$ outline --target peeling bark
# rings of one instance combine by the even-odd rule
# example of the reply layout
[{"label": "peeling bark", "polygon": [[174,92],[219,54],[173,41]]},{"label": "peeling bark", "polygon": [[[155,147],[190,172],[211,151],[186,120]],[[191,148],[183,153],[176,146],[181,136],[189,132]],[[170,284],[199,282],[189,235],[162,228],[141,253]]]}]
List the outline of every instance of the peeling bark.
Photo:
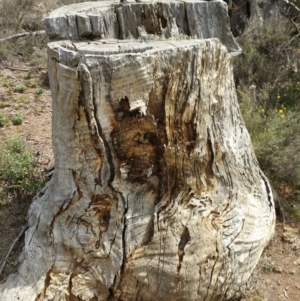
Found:
[{"label": "peeling bark", "polygon": [[[94,20],[99,26],[98,31],[125,33],[124,28],[129,28],[133,37],[134,28],[143,23],[144,28],[156,30],[152,34],[161,34],[161,39],[120,41],[103,39],[94,41],[56,41],[48,44],[49,71],[53,100],[53,143],[55,158],[55,169],[52,179],[35,199],[28,214],[30,227],[26,234],[22,265],[0,288],[2,299],[34,301],[69,301],[186,300],[217,301],[233,299],[241,294],[265,246],[271,237],[274,225],[274,207],[272,193],[267,180],[260,170],[239,110],[232,73],[232,57],[239,49],[228,30],[228,24],[218,24],[230,39],[222,43],[217,37],[215,27],[209,29],[211,36],[194,35],[192,28],[197,31],[200,27],[186,21],[188,7],[208,22],[213,12],[217,15],[224,11],[222,2],[198,2],[184,1],[119,5],[97,2],[89,3],[94,18],[89,17],[83,4],[71,6],[68,16],[61,16],[65,9],[54,13],[46,21],[56,35],[75,32],[73,38],[80,32],[86,37],[89,31],[82,29],[87,20]],[[176,20],[192,39],[184,35],[170,40],[166,32],[172,32]],[[115,25],[113,15],[116,11],[127,18]],[[130,13],[136,16],[136,23],[131,27]],[[75,9],[80,16],[73,28]],[[67,18],[69,28],[62,26]],[[52,24],[60,24],[54,31]]]}]

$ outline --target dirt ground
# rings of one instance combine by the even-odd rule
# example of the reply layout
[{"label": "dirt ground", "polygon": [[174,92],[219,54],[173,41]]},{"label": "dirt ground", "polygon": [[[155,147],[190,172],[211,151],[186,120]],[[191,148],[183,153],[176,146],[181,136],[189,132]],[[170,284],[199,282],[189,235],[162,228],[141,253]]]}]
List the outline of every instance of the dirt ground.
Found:
[{"label": "dirt ground", "polygon": [[[26,90],[22,93],[13,92],[7,94],[7,87],[3,86],[0,78],[0,101],[6,102],[8,107],[0,108],[0,112],[3,113],[11,118],[16,112],[22,112],[24,119],[20,126],[15,126],[10,122],[0,129],[0,139],[18,136],[22,138],[30,148],[36,157],[38,164],[46,166],[53,160],[53,156],[51,138],[51,93],[49,87],[41,86],[39,82],[39,77],[43,75],[47,70],[41,70],[35,73],[32,77],[27,80],[23,80],[28,76],[28,71],[17,71],[18,69],[25,70],[31,70],[28,67],[19,65],[14,72],[0,65],[0,72],[11,84],[13,88],[19,85],[26,85],[27,82],[31,82],[34,87],[26,87]],[[35,91],[40,88],[44,90],[37,100],[36,98]],[[29,97],[22,102],[22,96]]]},{"label": "dirt ground", "polygon": [[[0,107],[0,113],[5,114],[11,118],[16,112],[22,112],[24,119],[21,125],[16,126],[10,121],[0,129],[0,139],[15,136],[21,137],[29,147],[35,156],[38,167],[41,173],[53,165],[53,154],[51,144],[51,92],[49,88],[42,85],[46,69],[39,69],[31,72],[31,67],[20,59],[14,66],[9,68],[0,62],[0,102],[8,105]],[[283,301],[287,300],[296,301],[300,300],[300,225],[284,225],[278,222],[275,235],[263,255],[249,282],[248,289],[241,301]],[[6,216],[5,222],[0,220],[0,257],[4,256],[11,243],[17,236],[26,221],[26,213],[31,200],[20,204],[14,205],[1,209]],[[18,255],[23,247],[21,242],[9,259],[0,281],[4,280],[9,273],[14,271],[18,265]],[[14,88],[18,85],[27,85],[28,85],[23,93],[14,92]],[[43,89],[43,93],[36,97],[36,91],[39,87]],[[21,95],[27,95],[25,102]]]},{"label": "dirt ground", "polygon": [[271,242],[264,252],[249,282],[249,288],[244,298],[241,299],[244,301],[285,301],[287,300],[296,301],[300,300],[300,236],[299,225],[284,225],[278,222],[276,226],[276,232]]}]

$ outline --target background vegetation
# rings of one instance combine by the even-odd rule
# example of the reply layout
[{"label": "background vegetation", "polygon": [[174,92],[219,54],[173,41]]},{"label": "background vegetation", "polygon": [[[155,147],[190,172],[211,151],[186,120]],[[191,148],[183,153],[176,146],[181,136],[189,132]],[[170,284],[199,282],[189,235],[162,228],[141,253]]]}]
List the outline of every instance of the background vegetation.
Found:
[{"label": "background vegetation", "polygon": [[276,15],[261,27],[256,24],[250,24],[244,33],[237,39],[243,50],[242,54],[235,59],[235,77],[240,104],[243,117],[250,134],[257,158],[261,167],[268,177],[279,196],[279,203],[286,221],[300,221],[300,104],[300,46],[299,35],[294,26],[298,20],[289,16]]}]

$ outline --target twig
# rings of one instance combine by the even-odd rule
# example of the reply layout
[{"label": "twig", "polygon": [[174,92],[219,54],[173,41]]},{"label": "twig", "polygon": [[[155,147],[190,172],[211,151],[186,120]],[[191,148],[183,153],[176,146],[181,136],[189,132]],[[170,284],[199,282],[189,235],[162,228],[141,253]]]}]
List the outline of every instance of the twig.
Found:
[{"label": "twig", "polygon": [[4,42],[10,40],[22,37],[31,35],[35,36],[36,35],[43,35],[45,34],[45,30],[40,30],[42,31],[29,32],[25,32],[16,34],[0,39],[0,42]]},{"label": "twig", "polygon": [[297,11],[300,12],[300,8],[299,8],[293,3],[288,0],[283,0],[283,2],[284,2],[292,7]]},{"label": "twig", "polygon": [[290,43],[294,42],[292,41],[294,40],[300,36],[300,33],[299,33],[291,39],[287,44],[287,47]]},{"label": "twig", "polygon": [[273,89],[276,85],[276,84],[279,80],[284,74],[284,73],[280,74],[279,75],[275,80],[272,86]]},{"label": "twig", "polygon": [[21,230],[19,234],[15,240],[14,240],[10,246],[1,262],[0,267],[0,277],[1,275],[3,270],[10,255],[15,247],[15,246],[20,239],[24,233],[28,228],[28,223],[26,223]]}]

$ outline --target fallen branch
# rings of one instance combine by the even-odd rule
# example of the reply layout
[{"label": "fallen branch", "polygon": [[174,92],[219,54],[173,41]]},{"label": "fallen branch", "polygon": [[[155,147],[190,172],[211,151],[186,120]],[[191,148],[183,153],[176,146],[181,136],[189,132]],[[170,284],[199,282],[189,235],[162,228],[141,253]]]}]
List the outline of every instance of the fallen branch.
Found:
[{"label": "fallen branch", "polygon": [[16,34],[0,39],[0,42],[3,42],[18,38],[31,35],[33,36],[38,35],[43,35],[45,34],[45,30],[40,30],[42,31],[29,32],[25,32]]},{"label": "fallen branch", "polygon": [[24,69],[16,68],[5,65],[0,65],[0,68],[3,69],[8,69],[14,71],[20,71],[27,72],[30,70],[28,69]]},{"label": "fallen branch", "polygon": [[0,267],[0,277],[1,275],[3,270],[10,255],[15,247],[17,243],[20,239],[24,233],[28,228],[28,223],[26,223],[21,230],[19,234],[15,240],[14,240],[10,246],[1,262]]}]

